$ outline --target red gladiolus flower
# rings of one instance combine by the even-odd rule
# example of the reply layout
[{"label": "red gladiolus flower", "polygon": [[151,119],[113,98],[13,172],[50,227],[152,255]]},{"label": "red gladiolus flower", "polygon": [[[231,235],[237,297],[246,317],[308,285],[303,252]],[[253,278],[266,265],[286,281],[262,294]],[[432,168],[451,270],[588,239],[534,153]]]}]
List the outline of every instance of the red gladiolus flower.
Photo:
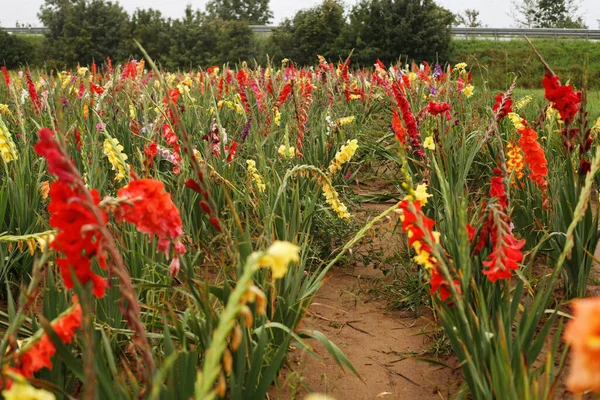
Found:
[{"label": "red gladiolus flower", "polygon": [[392,125],[392,129],[396,137],[400,142],[401,144],[405,144],[406,140],[407,132],[402,122],[399,117],[398,113],[395,109],[393,112]]},{"label": "red gladiolus flower", "polygon": [[[95,256],[101,268],[106,268],[106,255],[102,247],[102,239],[97,229],[98,224],[107,224],[107,216],[105,212],[101,212],[101,222],[82,202],[87,200],[86,196],[65,182],[59,180],[52,183],[50,189],[51,202],[48,207],[50,214],[50,225],[58,230],[55,240],[51,243],[51,247],[65,256],[57,258],[57,262],[66,287],[70,289],[74,287],[72,272],[80,283],[85,284],[90,281],[92,282],[94,295],[99,298],[103,296],[107,285],[106,281],[91,270],[91,258]],[[97,206],[100,202],[100,196],[96,190],[91,190],[93,204]]]},{"label": "red gladiolus flower", "polygon": [[425,154],[422,149],[422,145],[416,122],[413,114],[410,108],[410,104],[401,88],[395,83],[392,88],[395,99],[400,110],[410,139],[410,143],[413,149],[413,153],[421,158],[425,158]]},{"label": "red gladiolus flower", "polygon": [[2,66],[1,69],[4,77],[5,83],[7,87],[10,85],[10,76],[5,66]]},{"label": "red gladiolus flower", "polygon": [[[433,297],[436,291],[439,291],[441,300],[444,301],[450,296],[449,284],[443,277],[441,273],[436,259],[433,257],[431,245],[437,242],[436,238],[433,231],[434,221],[423,214],[421,210],[421,205],[419,201],[412,202],[408,200],[404,200],[399,203],[399,209],[403,211],[401,219],[403,232],[407,234],[409,238],[408,244],[415,250],[416,254],[415,261],[430,272],[430,283],[431,289],[430,293]],[[454,280],[454,284],[458,293],[460,293],[460,287],[458,281]],[[415,208],[412,212],[410,205]]]},{"label": "red gladiolus flower", "polygon": [[91,83],[90,87],[92,92],[97,94],[98,95],[102,95],[104,92],[104,87]]},{"label": "red gladiolus flower", "polygon": [[218,232],[221,232],[222,230],[220,223],[218,219],[214,217],[211,217],[209,220],[210,222],[213,226]]},{"label": "red gladiolus flower", "polygon": [[210,216],[211,214],[211,210],[210,206],[204,201],[202,199],[199,203],[199,204],[204,212],[208,215]]},{"label": "red gladiolus flower", "polygon": [[468,223],[466,227],[468,235],[468,239],[469,241],[473,241],[475,237],[476,231],[476,229],[469,224]]},{"label": "red gladiolus flower", "polygon": [[237,151],[238,143],[235,141],[233,141],[231,145],[232,146],[225,146],[225,151],[226,151],[228,155],[227,158],[227,162],[231,162],[235,156]]},{"label": "red gladiolus flower", "polygon": [[506,195],[505,188],[504,179],[502,175],[502,171],[498,168],[494,169],[494,173],[497,176],[492,177],[490,189],[489,193],[491,197],[496,198],[503,209],[507,207],[508,203],[508,199]]},{"label": "red gladiolus flower", "polygon": [[[35,373],[43,368],[53,369],[51,359],[56,351],[54,346],[48,335],[44,333],[39,340],[30,347],[23,353],[19,355],[18,360],[19,365],[13,370],[26,378],[31,378]],[[51,324],[52,327],[63,343],[67,344],[70,343],[75,335],[75,331],[82,327],[82,312],[80,304],[76,304],[71,312],[61,317]]]},{"label": "red gladiolus flower", "polygon": [[402,77],[403,84],[408,88],[410,89],[411,88],[411,84],[410,79],[407,75],[403,74]]},{"label": "red gladiolus flower", "polygon": [[580,91],[574,93],[572,86],[568,85],[561,86],[559,77],[548,72],[547,72],[542,82],[545,92],[546,99],[554,104],[554,108],[558,110],[561,117],[564,120],[568,123],[571,122],[579,110],[579,105],[582,95]]},{"label": "red gladiolus flower", "polygon": [[[448,282],[446,281],[438,270],[434,268],[431,272],[430,285],[430,295],[433,296],[437,290],[438,292],[439,290],[440,298],[443,302],[451,296],[450,286]],[[453,283],[456,289],[459,294],[461,293],[460,289],[460,285],[458,281],[454,279]]]},{"label": "red gladiolus flower", "polygon": [[69,183],[73,183],[78,179],[73,169],[72,161],[65,156],[59,146],[54,137],[54,133],[49,128],[44,128],[39,131],[40,140],[34,147],[35,152],[47,160],[48,171],[53,174],[58,176],[59,180]]},{"label": "red gladiolus flower", "polygon": [[137,66],[135,60],[133,60],[128,63],[124,63],[123,71],[121,75],[121,80],[124,80],[128,78],[135,79],[135,78],[137,74]]},{"label": "red gladiolus flower", "polygon": [[[504,99],[504,93],[498,93],[495,97],[496,102],[492,108],[493,112],[497,115],[497,119],[500,120],[507,116],[507,115],[513,111],[511,107],[513,102],[510,97]],[[504,106],[502,104],[504,100]]]},{"label": "red gladiolus flower", "polygon": [[[179,90],[175,89],[170,89],[168,92],[168,96],[169,96],[173,103],[177,104],[180,94]],[[168,104],[168,98],[166,97],[163,98],[163,103],[166,104]]]},{"label": "red gladiolus flower", "polygon": [[244,70],[240,69],[236,74],[236,78],[238,82],[238,86],[237,91],[240,97],[241,102],[246,113],[250,113],[251,109],[246,93],[248,84],[248,78]]},{"label": "red gladiolus flower", "polygon": [[494,282],[499,279],[507,279],[511,277],[511,270],[518,270],[518,264],[523,258],[521,250],[525,243],[525,240],[518,240],[511,234],[510,219],[506,211],[508,204],[508,199],[506,195],[504,181],[501,170],[497,168],[493,172],[497,175],[492,178],[490,190],[490,197],[498,199],[498,204],[493,203],[488,206],[488,217],[486,222],[480,233],[480,238],[475,250],[477,254],[486,244],[488,238],[490,236],[493,250],[482,264],[489,269],[481,271],[487,276],[490,281]]},{"label": "red gladiolus flower", "polygon": [[292,84],[288,82],[282,89],[278,97],[278,99],[276,105],[277,108],[281,107],[285,102],[289,96],[292,90]]},{"label": "red gladiolus flower", "polygon": [[537,140],[538,136],[534,130],[528,126],[524,126],[526,127],[517,131],[522,135],[519,141],[519,145],[523,151],[525,162],[528,165],[531,172],[529,176],[531,180],[544,189],[548,184],[546,180],[548,173],[547,161],[543,149]]},{"label": "red gladiolus flower", "polygon": [[38,97],[37,92],[33,83],[31,77],[29,70],[26,70],[26,78],[28,87],[28,91],[33,105],[35,113],[38,114],[41,106],[40,101]]},{"label": "red gladiolus flower", "polygon": [[165,138],[168,145],[172,146],[176,144],[178,140],[177,136],[169,124],[163,124],[162,129],[163,137]]},{"label": "red gladiolus flower", "polygon": [[184,184],[189,188],[193,190],[197,193],[201,194],[203,191],[202,189],[197,182],[190,178],[187,180],[186,180]]},{"label": "red gladiolus flower", "polygon": [[112,59],[111,61],[110,57],[106,57],[107,65],[109,74],[112,75],[114,71],[113,68],[112,63]]},{"label": "red gladiolus flower", "polygon": [[441,114],[445,114],[447,120],[450,120],[451,118],[449,111],[451,110],[451,106],[447,103],[443,102],[437,103],[439,102],[430,102],[427,107],[427,110],[431,115],[436,116]]},{"label": "red gladiolus flower", "polygon": [[144,153],[145,157],[144,164],[146,168],[150,168],[153,164],[153,163],[158,151],[158,146],[157,142],[154,142],[154,141],[144,147]]},{"label": "red gladiolus flower", "polygon": [[82,146],[81,136],[81,132],[76,128],[75,127],[74,131],[77,150],[80,151]]},{"label": "red gladiolus flower", "polygon": [[117,192],[118,197],[126,199],[131,203],[122,203],[115,213],[117,220],[126,221],[135,225],[138,231],[149,235],[158,237],[158,249],[168,254],[170,246],[170,239],[177,242],[183,233],[182,223],[179,211],[171,199],[170,194],[166,192],[162,182],[151,179],[132,180],[128,185]]},{"label": "red gladiolus flower", "polygon": [[483,274],[487,276],[490,281],[494,282],[499,279],[508,279],[512,276],[511,271],[518,269],[518,264],[523,258],[521,250],[525,243],[524,239],[519,241],[510,232],[504,232],[501,236],[496,238],[493,251],[483,263],[483,265],[490,269],[482,271]]}]

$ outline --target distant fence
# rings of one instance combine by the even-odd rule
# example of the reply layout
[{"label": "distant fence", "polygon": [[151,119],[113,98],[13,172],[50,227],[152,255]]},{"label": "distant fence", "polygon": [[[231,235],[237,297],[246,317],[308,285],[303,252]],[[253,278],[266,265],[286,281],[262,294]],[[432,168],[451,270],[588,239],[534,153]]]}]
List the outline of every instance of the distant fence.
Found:
[{"label": "distant fence", "polygon": [[[451,31],[452,36],[456,38],[464,38],[469,39],[473,38],[487,40],[498,40],[517,39],[524,36],[546,38],[568,38],[590,40],[600,40],[600,30],[576,29],[531,28],[469,28],[453,27]],[[262,34],[268,34],[278,26],[260,25],[250,25],[250,27],[255,33]]]},{"label": "distant fence", "polygon": [[529,37],[550,38],[567,38],[591,40],[600,40],[600,30],[576,29],[533,28],[468,28],[452,27],[452,35],[455,37],[486,39],[492,39],[496,40],[516,38],[525,36]]},{"label": "distant fence", "polygon": [[[567,38],[589,40],[600,40],[600,30],[574,29],[533,28],[468,28],[452,27],[452,35],[457,38],[492,40],[508,40],[522,37],[523,36],[545,38]],[[45,33],[49,30],[44,27],[14,27],[12,28],[1,28],[11,33],[40,35]],[[250,27],[256,34],[266,35],[279,26],[269,25],[250,25]]]},{"label": "distant fence", "polygon": [[44,27],[12,27],[4,28],[6,27],[1,27],[0,29],[2,29],[10,33],[24,34],[41,35],[47,32],[48,32],[48,28]]}]

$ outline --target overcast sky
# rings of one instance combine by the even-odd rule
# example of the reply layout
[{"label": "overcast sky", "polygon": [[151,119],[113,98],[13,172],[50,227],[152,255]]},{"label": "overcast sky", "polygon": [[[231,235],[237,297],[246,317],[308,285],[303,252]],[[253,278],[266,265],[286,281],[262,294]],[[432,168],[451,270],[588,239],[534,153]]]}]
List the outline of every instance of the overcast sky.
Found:
[{"label": "overcast sky", "polygon": [[[459,12],[467,8],[474,8],[480,11],[481,21],[490,27],[512,27],[514,23],[510,15],[511,9],[511,0],[437,0],[438,3],[454,12]],[[0,26],[9,27],[14,27],[16,22],[29,23],[36,26],[40,25],[36,15],[43,0],[0,0]],[[120,0],[119,2],[127,11],[131,12],[138,8],[154,8],[159,10],[166,16],[176,18],[181,16],[186,5],[191,4],[193,8],[203,8],[208,0]],[[322,0],[271,0],[271,7],[275,15],[274,24],[278,23],[284,18],[293,16],[296,11],[319,4]],[[598,29],[598,21],[600,17],[600,0],[580,0],[580,14],[584,16],[589,28]],[[353,4],[357,0],[345,0],[347,4]]]}]

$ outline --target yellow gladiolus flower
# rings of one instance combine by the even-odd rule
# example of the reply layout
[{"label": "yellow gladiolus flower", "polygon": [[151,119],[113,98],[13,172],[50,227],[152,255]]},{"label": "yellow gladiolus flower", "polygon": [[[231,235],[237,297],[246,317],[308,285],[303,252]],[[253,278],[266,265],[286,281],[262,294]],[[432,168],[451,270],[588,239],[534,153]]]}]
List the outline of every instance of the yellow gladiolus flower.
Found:
[{"label": "yellow gladiolus flower", "polygon": [[454,68],[458,70],[465,70],[466,66],[467,68],[467,63],[463,62],[456,64]]},{"label": "yellow gladiolus flower", "polygon": [[280,126],[281,115],[279,111],[280,110],[276,110],[275,114],[274,123],[278,126]]},{"label": "yellow gladiolus flower", "polygon": [[346,205],[345,205],[339,200],[339,196],[336,190],[325,181],[323,181],[322,187],[324,196],[326,197],[326,201],[332,208],[336,213],[340,219],[343,219],[349,221],[351,216],[347,209]]},{"label": "yellow gladiolus flower", "polygon": [[128,167],[124,160],[127,160],[127,155],[123,153],[123,146],[119,144],[118,140],[115,138],[109,139],[104,140],[104,153],[108,158],[112,166],[113,171],[117,172],[115,178],[118,182],[124,179],[128,171]]},{"label": "yellow gladiolus flower", "polygon": [[508,116],[517,130],[524,129],[525,127],[526,126],[522,123],[522,119],[520,115],[516,113],[512,112],[507,114],[509,115]]},{"label": "yellow gladiolus flower", "polygon": [[0,114],[7,114],[9,113],[9,109],[7,104],[0,104]]},{"label": "yellow gladiolus flower", "polygon": [[264,255],[260,258],[258,262],[261,267],[270,267],[274,279],[280,279],[284,277],[288,270],[288,264],[292,262],[299,262],[299,253],[300,249],[298,246],[286,241],[275,241],[267,250]]},{"label": "yellow gladiolus flower", "polygon": [[414,194],[415,200],[420,202],[422,206],[426,204],[427,204],[428,200],[427,199],[433,195],[427,192],[427,185],[425,184],[419,184],[416,188],[414,192]]},{"label": "yellow gladiolus flower", "polygon": [[16,146],[6,125],[0,117],[0,157],[7,164],[11,161],[17,160],[18,156]]},{"label": "yellow gladiolus flower", "polygon": [[427,136],[429,137],[426,137],[423,143],[423,147],[430,150],[435,150],[436,147],[435,144],[434,140],[432,136]]},{"label": "yellow gladiolus flower", "polygon": [[599,117],[594,125],[591,129],[591,134],[594,139],[598,133],[599,131],[600,133],[600,117]]},{"label": "yellow gladiolus flower", "polygon": [[333,174],[341,170],[343,164],[349,162],[355,153],[358,147],[358,141],[355,139],[351,140],[348,140],[346,144],[342,146],[336,154],[335,158],[331,162],[328,168],[330,174]]},{"label": "yellow gladiolus flower", "polygon": [[527,95],[515,103],[515,109],[520,109],[524,107],[531,102],[533,96]]},{"label": "yellow gladiolus flower", "polygon": [[473,94],[474,89],[473,85],[469,84],[462,89],[462,93],[468,98],[470,98]]},{"label": "yellow gladiolus flower", "polygon": [[247,172],[249,177],[255,184],[259,192],[264,192],[266,188],[266,186],[258,172],[256,168],[256,162],[253,160],[248,160],[246,161],[247,165]]},{"label": "yellow gladiolus flower", "polygon": [[28,384],[24,381],[14,381],[10,389],[8,390],[3,390],[2,394],[5,400],[55,400],[55,395],[48,391],[42,389],[38,389]]},{"label": "yellow gladiolus flower", "polygon": [[353,122],[355,119],[355,117],[353,116],[348,116],[350,117],[345,117],[338,120],[338,124],[341,126],[343,126]]},{"label": "yellow gladiolus flower", "polygon": [[131,121],[136,119],[136,111],[133,105],[134,104],[129,104],[129,111]]},{"label": "yellow gladiolus flower", "polygon": [[278,154],[283,158],[293,158],[295,155],[295,148],[290,146],[289,147],[284,144],[283,144],[279,146],[278,150]]}]

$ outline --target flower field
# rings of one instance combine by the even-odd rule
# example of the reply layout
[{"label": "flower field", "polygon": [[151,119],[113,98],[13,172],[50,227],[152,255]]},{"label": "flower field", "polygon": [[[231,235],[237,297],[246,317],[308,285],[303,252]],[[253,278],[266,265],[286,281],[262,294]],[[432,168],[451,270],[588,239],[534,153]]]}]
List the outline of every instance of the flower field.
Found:
[{"label": "flower field", "polygon": [[[473,84],[470,65],[385,65],[379,61],[370,68],[354,69],[350,59],[334,64],[320,57],[313,68],[298,68],[287,59],[281,65],[221,66],[177,72],[162,71],[149,60],[113,65],[111,60],[67,71],[3,70],[0,86],[0,299],[2,394],[6,399],[189,399],[271,399],[291,348],[299,349],[318,359],[325,355],[314,350],[318,343],[343,371],[362,379],[351,348],[304,324],[314,297],[334,271],[356,263],[361,248],[377,237],[382,221],[394,225],[392,240],[402,245],[402,254],[393,260],[404,271],[396,300],[418,313],[427,308],[462,377],[452,397],[482,399],[559,398],[565,389],[577,395],[600,392],[600,297],[593,297],[598,278],[594,255],[600,237],[598,207],[600,110],[589,107],[586,91],[562,81],[541,58],[547,72],[539,78],[544,97],[517,93],[519,78],[501,92]],[[376,217],[359,217],[366,203],[388,202]],[[374,181],[385,183],[368,194],[355,189]],[[365,264],[390,262],[367,252]]]}]

